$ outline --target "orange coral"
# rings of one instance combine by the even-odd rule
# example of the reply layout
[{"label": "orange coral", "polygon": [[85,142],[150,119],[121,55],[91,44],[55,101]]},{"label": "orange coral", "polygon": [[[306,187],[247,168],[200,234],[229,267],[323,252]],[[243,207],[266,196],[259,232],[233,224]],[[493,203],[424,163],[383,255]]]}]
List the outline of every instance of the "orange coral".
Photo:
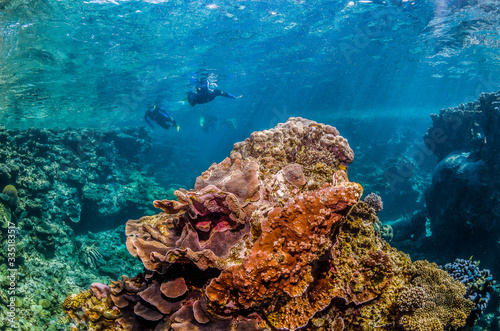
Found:
[{"label": "orange coral", "polygon": [[[262,221],[262,234],[255,243],[247,257],[238,265],[230,267],[223,271],[220,276],[212,281],[206,289],[207,298],[218,307],[228,313],[235,310],[255,308],[265,304],[267,315],[299,306],[295,300],[303,295],[311,295],[308,288],[319,292],[320,283],[312,285],[314,279],[312,275],[313,264],[331,245],[331,235],[340,225],[349,207],[355,203],[360,195],[353,187],[335,187],[325,185],[321,190],[301,195],[291,204],[284,208],[274,208],[269,214],[268,219]],[[293,321],[277,319],[271,321],[278,328],[297,328],[305,325],[316,311],[327,306],[329,300],[318,305],[315,310],[304,311]]]},{"label": "orange coral", "polygon": [[[194,190],[176,190],[177,201],[159,200],[154,202],[164,213],[126,222],[127,249],[144,263],[144,272],[132,278],[124,277],[108,286],[92,285],[92,292],[67,302],[67,311],[83,322],[104,325],[102,330],[167,330],[237,330],[246,331],[275,329],[292,330],[395,330],[402,327],[412,329],[432,323],[453,328],[460,325],[469,311],[469,302],[464,299],[461,287],[439,272],[436,265],[412,264],[408,256],[389,246],[376,232],[374,226],[377,220],[374,210],[359,200],[362,194],[361,186],[348,180],[346,166],[353,158],[352,150],[334,127],[299,118],[293,118],[273,129],[254,133],[244,142],[235,144],[231,157],[213,165],[197,179]],[[427,318],[433,302],[441,313],[450,307],[451,315]],[[405,306],[400,303],[406,298],[415,298]],[[445,283],[450,290],[446,293],[439,290]],[[108,315],[119,310],[119,316]]]}]

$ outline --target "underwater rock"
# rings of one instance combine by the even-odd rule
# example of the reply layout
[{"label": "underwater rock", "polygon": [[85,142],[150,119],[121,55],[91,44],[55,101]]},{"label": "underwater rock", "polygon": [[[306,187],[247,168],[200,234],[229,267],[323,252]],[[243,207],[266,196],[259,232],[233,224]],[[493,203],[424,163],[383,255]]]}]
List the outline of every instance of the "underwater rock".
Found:
[{"label": "underwater rock", "polygon": [[489,160],[493,157],[494,147],[500,143],[498,140],[500,133],[493,128],[498,127],[499,122],[500,92],[495,93],[482,93],[477,101],[459,105],[456,107],[442,109],[439,114],[432,114],[431,117],[433,124],[428,130],[424,138],[426,144],[438,158],[439,162],[452,152],[462,150],[474,151],[478,156],[487,156]]},{"label": "underwater rock", "polygon": [[[464,297],[465,287],[435,265],[424,261],[412,263],[407,255],[391,247],[375,232],[374,223],[378,220],[373,209],[361,200],[362,186],[349,181],[346,170],[353,157],[351,149],[335,128],[301,118],[291,118],[273,129],[253,133],[245,142],[236,143],[230,156],[218,164],[214,164],[198,178],[194,190],[176,190],[177,200],[158,200],[154,202],[164,213],[128,221],[126,229],[128,251],[144,263],[144,271],[131,278],[125,276],[109,285],[110,295],[104,298],[100,292],[109,292],[104,284],[92,284],[101,291],[85,291],[69,296],[64,303],[64,309],[76,322],[90,330],[291,330],[373,330],[375,325],[378,330],[441,330],[463,326],[474,305]],[[413,306],[397,310],[398,293],[414,294],[419,300]],[[433,325],[426,323],[430,317]]]},{"label": "underwater rock", "polygon": [[[497,244],[500,227],[500,175],[500,124],[500,92],[495,93],[482,93],[478,101],[462,104],[456,107],[443,109],[440,113],[431,115],[433,123],[424,138],[424,142],[438,158],[439,163],[434,170],[432,184],[426,193],[426,205],[432,232],[432,244],[428,251],[438,251],[443,261],[454,260],[456,256],[474,256],[491,266],[497,266],[500,255],[499,250],[494,248]],[[498,266],[494,272],[500,272]]]}]

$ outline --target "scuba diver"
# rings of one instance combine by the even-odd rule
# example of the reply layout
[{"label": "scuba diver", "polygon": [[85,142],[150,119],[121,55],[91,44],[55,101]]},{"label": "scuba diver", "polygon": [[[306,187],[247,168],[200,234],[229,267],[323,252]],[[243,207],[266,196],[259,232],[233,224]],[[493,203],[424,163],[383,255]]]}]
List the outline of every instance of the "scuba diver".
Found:
[{"label": "scuba diver", "polygon": [[229,97],[227,98],[235,99],[240,98],[218,89],[216,84],[210,82],[205,78],[202,79],[192,79],[196,82],[195,85],[195,89],[188,92],[187,99],[190,105],[194,106],[197,104],[201,104],[210,102],[218,96]]},{"label": "scuba diver", "polygon": [[177,131],[179,131],[179,127],[176,122],[170,114],[166,111],[160,107],[158,107],[155,105],[152,109],[148,109],[145,114],[144,118],[148,124],[151,128],[154,128],[152,124],[149,122],[148,118],[157,123],[158,125],[167,130],[172,126],[176,127]]}]

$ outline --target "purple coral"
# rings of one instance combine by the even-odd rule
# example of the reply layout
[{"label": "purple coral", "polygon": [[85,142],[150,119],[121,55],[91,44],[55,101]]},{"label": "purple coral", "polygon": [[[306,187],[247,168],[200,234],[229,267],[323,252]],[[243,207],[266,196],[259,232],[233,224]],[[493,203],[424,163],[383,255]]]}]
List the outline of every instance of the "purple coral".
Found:
[{"label": "purple coral", "polygon": [[371,193],[365,197],[364,202],[377,213],[383,209],[383,204],[382,200],[380,196],[372,192],[373,193]]}]

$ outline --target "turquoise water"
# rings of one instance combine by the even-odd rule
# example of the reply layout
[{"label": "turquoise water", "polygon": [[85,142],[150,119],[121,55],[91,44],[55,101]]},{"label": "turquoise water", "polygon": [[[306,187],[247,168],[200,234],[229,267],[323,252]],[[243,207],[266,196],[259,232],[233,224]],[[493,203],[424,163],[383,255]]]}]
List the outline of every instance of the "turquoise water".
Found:
[{"label": "turquoise water", "polygon": [[[64,1],[3,1],[1,14],[2,34],[1,53],[2,123],[9,126],[120,126],[138,122],[148,104],[159,100],[170,105],[178,118],[189,117],[200,112],[215,113],[225,118],[238,116],[239,125],[251,131],[284,120],[288,115],[306,114],[313,119],[324,122],[335,116],[369,116],[383,113],[389,116],[425,116],[444,107],[476,99],[480,92],[495,92],[499,84],[497,17],[495,2],[471,1],[388,1],[379,3],[338,1],[133,1],[83,1],[77,4]],[[183,103],[191,74],[202,69],[213,69],[222,77],[220,87],[242,97],[237,103],[219,101],[199,109],[192,109]]]},{"label": "turquoise water", "polygon": [[[0,122],[8,127],[119,127],[144,123],[143,114],[151,104],[160,103],[166,106],[181,125],[179,134],[167,133],[168,144],[197,146],[214,154],[214,146],[226,147],[215,159],[223,157],[235,141],[243,140],[252,131],[269,128],[291,116],[303,116],[320,122],[333,123],[336,118],[365,118],[388,117],[428,119],[430,113],[476,99],[480,93],[496,91],[500,82],[497,27],[498,15],[494,2],[468,1],[284,1],[84,1],[77,4],[64,1],[3,1],[0,16],[2,30],[0,55]],[[185,101],[192,73],[207,68],[219,75],[219,88],[243,97],[237,101],[221,100],[192,108]],[[206,114],[214,115],[222,121],[233,120],[236,131],[222,130],[208,139],[199,129],[199,118]]]},{"label": "turquoise water", "polygon": [[[440,223],[427,218],[423,242],[412,240],[418,235],[404,225],[416,212],[427,210],[426,197],[439,159],[424,146],[424,135],[432,124],[430,114],[479,99],[481,93],[498,91],[500,83],[500,2],[466,0],[266,1],[130,1],[108,0],[73,1],[61,0],[0,0],[0,173],[0,190],[8,184],[18,187],[20,204],[14,215],[19,221],[23,270],[22,291],[26,291],[42,277],[47,283],[66,282],[57,294],[24,295],[24,329],[34,330],[32,314],[40,296],[57,305],[70,293],[87,288],[93,282],[135,273],[142,267],[125,251],[123,225],[128,219],[158,212],[151,204],[153,199],[172,198],[175,188],[193,188],[197,176],[215,162],[223,161],[237,142],[249,137],[252,132],[269,129],[291,117],[299,116],[336,127],[357,155],[349,170],[349,178],[381,196],[385,206],[378,216],[384,224],[392,224],[396,232],[393,245],[417,259],[427,259],[443,264],[471,256],[498,275],[499,212],[485,213],[491,238],[482,240],[484,233],[471,230],[470,243],[452,242],[446,251],[432,240]],[[219,97],[208,103],[190,106],[186,94],[193,89],[192,77],[215,76],[218,88],[239,98]],[[155,123],[151,129],[143,116],[154,104],[168,111],[179,126],[164,130]],[[495,297],[481,328],[485,330],[499,330],[498,293]],[[60,308],[45,313],[36,326],[44,330],[62,315]],[[472,224],[482,212],[456,203],[457,213],[470,215]],[[497,203],[499,194],[493,190],[484,195],[485,205]],[[104,254],[105,265],[92,247],[106,253],[117,247],[118,255]],[[498,183],[498,176],[491,170],[487,182]],[[124,258],[123,266],[108,262]],[[471,199],[464,195],[453,199]]]}]

